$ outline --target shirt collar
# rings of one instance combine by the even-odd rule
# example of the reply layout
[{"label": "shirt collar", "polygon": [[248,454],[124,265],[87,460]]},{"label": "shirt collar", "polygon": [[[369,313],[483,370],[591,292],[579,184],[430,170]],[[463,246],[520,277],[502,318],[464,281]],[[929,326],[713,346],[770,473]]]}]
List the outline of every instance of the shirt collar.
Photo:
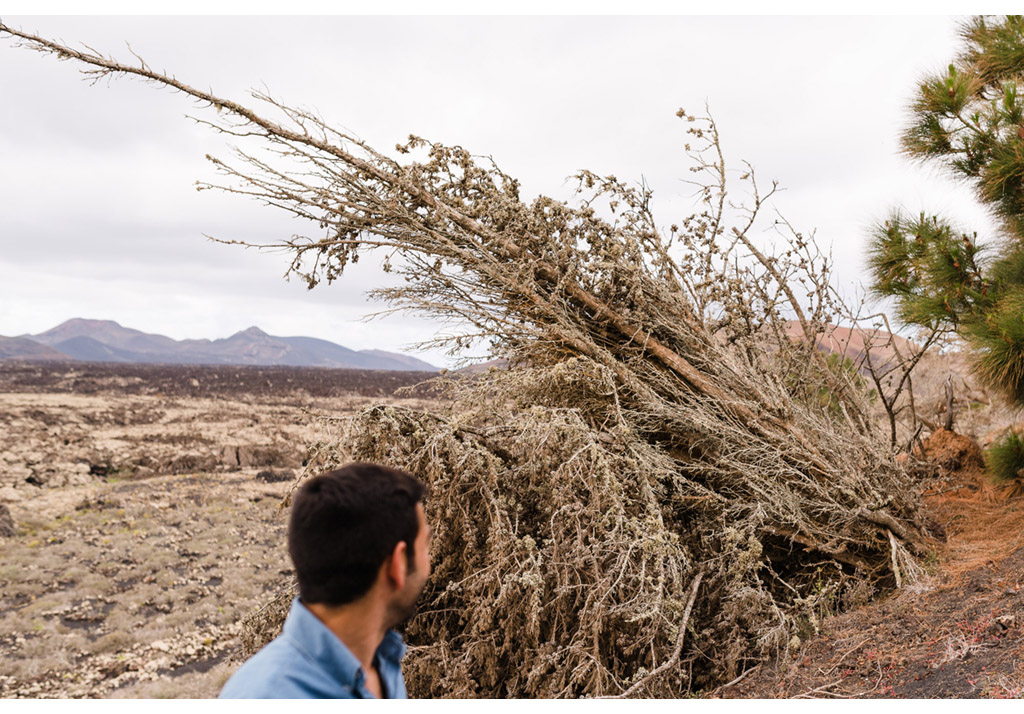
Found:
[{"label": "shirt collar", "polygon": [[[322,666],[324,670],[341,683],[354,688],[361,686],[364,677],[360,662],[337,636],[295,597],[284,625],[282,635],[296,647]],[[390,629],[376,651],[377,667],[398,667],[406,649],[402,636]]]},{"label": "shirt collar", "polygon": [[381,659],[395,665],[399,664],[405,655],[407,648],[403,640],[402,636],[393,630],[389,630],[386,634],[382,642],[376,652],[376,656]]}]

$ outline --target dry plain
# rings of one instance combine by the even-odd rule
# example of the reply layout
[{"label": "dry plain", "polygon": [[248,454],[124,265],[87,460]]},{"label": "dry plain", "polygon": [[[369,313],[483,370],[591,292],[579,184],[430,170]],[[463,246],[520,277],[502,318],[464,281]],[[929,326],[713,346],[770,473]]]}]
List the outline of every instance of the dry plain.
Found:
[{"label": "dry plain", "polygon": [[284,368],[28,363],[0,363],[0,533],[0,551],[0,697],[213,697],[238,663],[240,619],[288,585],[291,573],[284,542],[286,522],[279,503],[301,471],[310,445],[325,435],[318,416],[339,417],[380,401],[422,406],[423,399],[393,396],[396,388],[424,381],[428,374]]}]

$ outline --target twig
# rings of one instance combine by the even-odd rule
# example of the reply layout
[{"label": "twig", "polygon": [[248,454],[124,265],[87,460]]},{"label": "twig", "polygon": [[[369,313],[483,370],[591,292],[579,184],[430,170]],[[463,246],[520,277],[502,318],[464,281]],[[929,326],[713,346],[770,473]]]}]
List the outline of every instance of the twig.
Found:
[{"label": "twig", "polygon": [[826,690],[842,682],[842,678],[810,690],[808,690],[792,697],[793,698],[815,698],[810,695],[819,694],[827,694]]},{"label": "twig", "polygon": [[742,672],[742,673],[732,680],[718,687],[712,691],[711,696],[714,696],[724,689],[736,685],[741,681],[749,674],[760,667],[762,663],[758,663]]},{"label": "twig", "polygon": [[932,497],[964,489],[965,488],[977,488],[972,484],[961,484],[950,488],[946,489],[932,493],[933,492],[927,492],[921,493],[921,498]]},{"label": "twig", "polygon": [[823,675],[827,675],[834,671],[839,667],[848,655],[857,650],[865,644],[869,642],[872,639],[869,637],[850,649],[846,651],[843,655],[829,670],[822,672]]},{"label": "twig", "polygon": [[704,574],[700,572],[695,577],[691,587],[690,594],[680,626],[680,632],[672,656],[661,665],[638,681],[623,693],[616,695],[602,698],[618,699],[627,698],[665,671],[678,664],[684,643],[686,631],[692,608],[694,604],[699,586]]}]

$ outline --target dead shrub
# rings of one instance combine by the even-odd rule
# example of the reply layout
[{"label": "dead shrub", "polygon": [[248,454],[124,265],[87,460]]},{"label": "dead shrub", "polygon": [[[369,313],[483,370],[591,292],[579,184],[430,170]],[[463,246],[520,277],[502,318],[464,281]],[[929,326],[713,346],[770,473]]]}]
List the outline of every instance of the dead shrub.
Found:
[{"label": "dead shrub", "polygon": [[[735,450],[714,461],[681,457],[641,436],[626,421],[598,430],[577,407],[549,405],[556,397],[580,404],[612,387],[600,367],[571,359],[549,369],[528,368],[452,385],[458,397],[447,417],[386,406],[369,408],[347,424],[335,442],[345,448],[325,454],[312,469],[329,468],[351,459],[399,464],[430,483],[428,510],[434,529],[434,572],[419,615],[406,632],[416,649],[406,668],[410,690],[424,696],[567,696],[615,694],[643,681],[639,694],[673,697],[735,675],[754,659],[787,650],[797,632],[813,631],[821,617],[851,598],[859,602],[869,582],[891,588],[891,544],[880,541],[878,524],[850,512],[859,507],[842,494],[873,486],[855,464],[836,475],[844,481],[812,490],[785,461],[765,459],[762,446]],[[692,647],[654,682],[645,679],[675,652],[689,590],[699,573],[704,581],[687,626]],[[885,466],[878,460],[860,465],[867,471]]]}]

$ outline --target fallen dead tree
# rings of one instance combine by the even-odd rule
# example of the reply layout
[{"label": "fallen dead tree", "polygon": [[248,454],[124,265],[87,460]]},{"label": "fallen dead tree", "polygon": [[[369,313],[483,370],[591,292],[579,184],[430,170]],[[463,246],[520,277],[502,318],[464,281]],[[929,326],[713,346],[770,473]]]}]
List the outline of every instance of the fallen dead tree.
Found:
[{"label": "fallen dead tree", "polygon": [[[465,150],[411,138],[394,160],[312,115],[255,95],[278,120],[150,70],[0,27],[29,47],[86,63],[92,79],[128,73],[174,88],[218,110],[209,126],[240,141],[235,164],[213,159],[234,191],[312,221],[320,236],[291,238],[280,245],[293,253],[291,270],[313,285],[338,278],[362,253],[383,248],[388,268],[406,277],[405,285],[376,292],[396,309],[417,310],[471,328],[441,339],[456,353],[481,340],[513,366],[472,379],[442,378],[436,386],[453,405],[438,415],[379,405],[336,425],[333,437],[322,443],[310,471],[352,459],[377,460],[409,469],[429,483],[428,515],[435,525],[434,570],[420,613],[407,627],[412,651],[405,667],[411,694],[423,696],[676,696],[733,678],[753,661],[795,647],[824,614],[909,580],[928,542],[905,473],[890,459],[887,444],[867,418],[863,391],[844,369],[835,369],[814,346],[836,310],[828,288],[827,263],[807,239],[783,225],[787,242],[778,254],[767,255],[749,238],[766,201],[748,167],[741,178],[752,196],[746,208],[728,204],[726,170],[713,121],[689,117],[701,212],[662,231],[651,214],[651,190],[582,171],[575,205],[543,197],[524,203],[516,180]],[[280,623],[280,609],[269,608],[253,620],[248,645],[257,647]],[[806,339],[794,343],[785,332],[786,317],[797,318]]]}]

